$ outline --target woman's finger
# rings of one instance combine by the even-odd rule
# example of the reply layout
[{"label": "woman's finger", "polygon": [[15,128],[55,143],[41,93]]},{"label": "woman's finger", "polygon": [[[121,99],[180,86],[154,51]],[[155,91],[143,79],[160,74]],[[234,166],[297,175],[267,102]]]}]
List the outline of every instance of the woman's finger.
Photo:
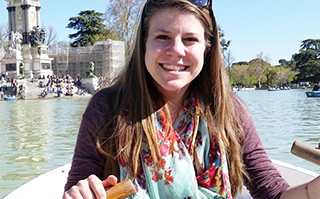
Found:
[{"label": "woman's finger", "polygon": [[118,180],[116,176],[112,175],[111,175],[107,177],[102,183],[105,189],[106,188],[111,186],[115,186],[113,185],[117,184]]},{"label": "woman's finger", "polygon": [[[81,196],[81,198],[86,199],[96,199],[95,195],[92,192],[89,181],[90,181],[90,177],[88,177],[88,178],[84,180],[80,180],[77,184],[78,192]],[[91,183],[91,186],[93,186],[92,184],[94,183]]]},{"label": "woman's finger", "polygon": [[87,178],[89,184],[90,190],[91,188],[92,197],[96,198],[97,199],[104,199],[106,198],[106,194],[105,189],[102,182],[97,176],[93,175],[92,175]]},{"label": "woman's finger", "polygon": [[94,175],[90,175],[89,177],[83,180],[81,180],[75,185],[65,192],[63,199],[71,199],[69,198],[76,199],[105,199],[106,197],[105,189],[104,188],[102,182],[98,177]]},{"label": "woman's finger", "polygon": [[66,191],[63,195],[62,199],[72,199],[72,198],[68,193],[68,191]]},{"label": "woman's finger", "polygon": [[72,187],[69,190],[64,193],[63,198],[64,199],[83,199],[83,198],[80,192],[79,191],[78,187],[76,185]]}]

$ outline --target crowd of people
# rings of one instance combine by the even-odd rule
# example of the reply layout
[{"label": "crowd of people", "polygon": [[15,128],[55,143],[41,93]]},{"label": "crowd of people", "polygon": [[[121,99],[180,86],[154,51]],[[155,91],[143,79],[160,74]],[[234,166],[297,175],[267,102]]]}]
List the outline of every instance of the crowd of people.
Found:
[{"label": "crowd of people", "polygon": [[[37,87],[42,88],[41,92],[39,92],[39,97],[42,98],[46,97],[50,94],[56,94],[57,97],[60,97],[61,95],[72,96],[74,95],[83,96],[88,94],[88,89],[82,85],[82,79],[79,73],[76,78],[73,78],[68,74],[64,75],[40,75],[36,77],[34,76],[28,80],[37,85]],[[4,72],[0,77],[0,98],[4,98],[4,93],[8,91],[8,87],[11,87],[9,91],[11,96],[17,96],[19,91],[19,86],[17,82],[17,78],[12,77],[8,77]],[[111,79],[99,76],[98,79],[99,88],[103,88],[107,87],[112,83]]]},{"label": "crowd of people", "polygon": [[[57,97],[60,97],[62,93],[63,94],[67,96],[72,96],[75,94],[81,96],[88,94],[88,90],[86,87],[82,86],[82,79],[80,75],[78,74],[76,78],[74,79],[68,74],[66,75],[58,76],[54,75],[40,76],[37,79],[32,77],[31,82],[38,82],[38,86],[41,88],[44,88],[40,95],[41,99],[42,98],[46,97],[49,93],[57,93]],[[111,84],[111,80],[109,78],[105,78],[100,76],[98,79],[99,88],[103,88],[107,87]]]},{"label": "crowd of people", "polygon": [[4,96],[4,94],[8,89],[8,83],[12,89],[10,94],[13,96],[14,96],[18,95],[19,89],[17,81],[17,79],[12,77],[11,78],[6,75],[7,74],[2,74],[0,77],[0,98],[1,100]]},{"label": "crowd of people", "polygon": [[38,78],[33,77],[30,82],[37,83],[40,88],[44,88],[40,95],[40,99],[45,97],[50,93],[56,93],[58,98],[59,97],[63,94],[67,96],[73,96],[73,94],[83,95],[87,94],[86,88],[82,88],[81,85],[81,78],[79,73],[75,81],[68,73],[67,75],[57,76],[56,75],[38,76]]}]

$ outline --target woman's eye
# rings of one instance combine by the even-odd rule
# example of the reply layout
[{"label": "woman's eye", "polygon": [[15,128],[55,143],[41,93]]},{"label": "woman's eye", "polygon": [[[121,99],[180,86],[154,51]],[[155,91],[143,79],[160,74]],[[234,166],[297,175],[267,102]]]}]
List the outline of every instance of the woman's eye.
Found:
[{"label": "woman's eye", "polygon": [[165,35],[159,35],[155,37],[157,38],[155,39],[165,40],[169,39],[169,37]]},{"label": "woman's eye", "polygon": [[191,42],[197,42],[198,40],[199,39],[192,37],[188,37],[190,38],[186,38],[185,40]]}]

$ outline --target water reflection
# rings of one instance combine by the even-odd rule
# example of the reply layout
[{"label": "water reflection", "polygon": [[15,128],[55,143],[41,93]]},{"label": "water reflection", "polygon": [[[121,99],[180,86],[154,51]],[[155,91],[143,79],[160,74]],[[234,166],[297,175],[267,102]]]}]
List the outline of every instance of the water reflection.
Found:
[{"label": "water reflection", "polygon": [[70,100],[60,99],[58,100],[34,100],[11,102],[0,102],[0,133],[1,137],[0,142],[0,197],[11,191],[22,184],[39,175],[52,169],[67,163],[71,160],[74,145],[81,118],[89,99],[80,99]]}]

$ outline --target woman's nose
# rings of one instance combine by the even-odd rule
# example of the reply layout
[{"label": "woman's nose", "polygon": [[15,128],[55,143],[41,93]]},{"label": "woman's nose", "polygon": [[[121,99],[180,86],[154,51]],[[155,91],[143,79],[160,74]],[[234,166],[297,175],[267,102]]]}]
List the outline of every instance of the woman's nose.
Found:
[{"label": "woman's nose", "polygon": [[182,57],[186,55],[185,46],[182,40],[180,39],[174,39],[170,44],[167,49],[166,53],[168,54],[166,55],[175,56],[180,56]]}]

